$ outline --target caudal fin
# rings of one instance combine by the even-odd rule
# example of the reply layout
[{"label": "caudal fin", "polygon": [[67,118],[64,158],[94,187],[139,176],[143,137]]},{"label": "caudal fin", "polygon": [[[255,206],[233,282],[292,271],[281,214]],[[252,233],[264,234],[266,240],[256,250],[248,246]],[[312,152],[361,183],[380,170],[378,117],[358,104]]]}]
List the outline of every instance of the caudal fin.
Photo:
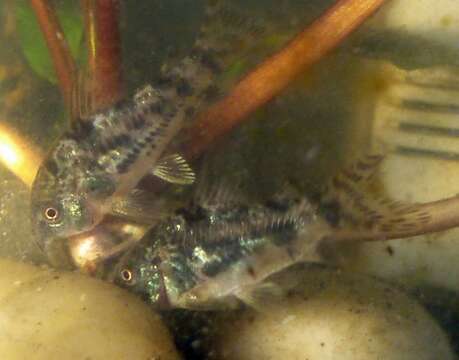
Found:
[{"label": "caudal fin", "polygon": [[423,204],[409,204],[391,199],[385,194],[378,194],[371,190],[383,156],[379,155],[370,155],[357,161],[350,167],[345,169],[333,178],[321,202],[319,209],[331,225],[336,229],[333,239],[338,240],[363,241],[374,241],[408,237],[442,230],[459,225],[459,197]]}]

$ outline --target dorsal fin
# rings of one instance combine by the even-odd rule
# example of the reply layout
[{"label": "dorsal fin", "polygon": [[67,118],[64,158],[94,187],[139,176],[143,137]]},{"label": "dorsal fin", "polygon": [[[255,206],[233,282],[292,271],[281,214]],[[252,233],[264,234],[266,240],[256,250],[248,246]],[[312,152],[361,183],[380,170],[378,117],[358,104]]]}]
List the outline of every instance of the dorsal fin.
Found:
[{"label": "dorsal fin", "polygon": [[158,197],[151,193],[138,189],[133,189],[126,195],[122,197],[114,199],[110,211],[113,216],[137,223],[150,224],[155,223],[163,217],[168,214],[165,209],[165,204],[168,200]]},{"label": "dorsal fin", "polygon": [[241,190],[241,180],[228,179],[227,177],[214,174],[210,164],[204,159],[204,164],[201,168],[196,183],[194,194],[192,201],[202,207],[214,210],[219,209],[225,209],[229,207],[236,206],[248,205],[248,201],[247,197]]}]

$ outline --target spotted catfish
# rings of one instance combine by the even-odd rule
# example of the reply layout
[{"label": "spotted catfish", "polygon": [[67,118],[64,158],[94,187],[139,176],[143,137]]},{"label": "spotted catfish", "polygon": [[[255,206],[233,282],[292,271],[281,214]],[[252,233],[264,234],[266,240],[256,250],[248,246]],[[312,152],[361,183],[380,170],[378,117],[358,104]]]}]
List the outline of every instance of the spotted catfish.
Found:
[{"label": "spotted catfish", "polygon": [[221,13],[226,14],[226,10],[219,2],[212,1],[207,10],[208,23],[220,26],[204,26],[190,54],[175,66],[165,67],[155,86],[147,86],[135,94],[131,99],[120,102],[114,106],[94,114],[84,121],[78,121],[59,139],[38,171],[32,190],[32,220],[40,246],[46,248],[48,242],[87,231],[95,227],[105,215],[112,212],[118,201],[126,197],[143,176],[151,172],[169,181],[183,183],[193,182],[193,174],[182,158],[177,155],[161,159],[165,148],[181,128],[185,119],[192,117],[198,105],[215,92],[214,80],[231,58],[237,39],[255,34],[256,30],[247,31],[240,20],[233,28],[232,41],[227,40],[225,22],[219,20]]},{"label": "spotted catfish", "polygon": [[211,309],[236,306],[241,301],[257,306],[257,294],[266,294],[266,290],[274,291],[265,280],[271,275],[299,262],[326,262],[328,258],[323,250],[339,242],[377,240],[408,236],[428,222],[432,215],[423,205],[405,205],[375,198],[364,191],[362,186],[373,177],[374,171],[382,158],[378,156],[370,156],[334,178],[329,189],[323,199],[317,203],[310,202],[306,197],[287,194],[264,203],[249,206],[240,201],[229,203],[219,198],[211,205],[206,204],[179,211],[148,232],[135,248],[123,256],[109,272],[109,278],[137,293],[141,294],[156,307],[165,308]]},{"label": "spotted catfish", "polygon": [[145,296],[154,306],[162,308],[210,309],[236,305],[239,299],[245,300],[252,289],[260,285],[266,277],[281,270],[291,264],[301,261],[317,259],[317,246],[330,229],[324,221],[316,216],[314,207],[305,200],[286,203],[273,203],[249,207],[241,206],[215,209],[199,207],[189,212],[182,212],[162,222],[147,234],[137,247],[123,257],[112,275],[118,283]]}]

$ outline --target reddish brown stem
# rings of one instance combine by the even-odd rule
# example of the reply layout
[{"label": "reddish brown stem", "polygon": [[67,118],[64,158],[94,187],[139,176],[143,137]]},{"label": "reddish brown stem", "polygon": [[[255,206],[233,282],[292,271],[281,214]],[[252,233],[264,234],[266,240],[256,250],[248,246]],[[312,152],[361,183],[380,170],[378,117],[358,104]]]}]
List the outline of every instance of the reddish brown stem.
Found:
[{"label": "reddish brown stem", "polygon": [[34,10],[43,34],[51,56],[64,100],[68,108],[70,108],[73,88],[76,71],[76,67],[69,48],[56,15],[49,3],[45,0],[31,0],[31,4]]},{"label": "reddish brown stem", "polygon": [[[293,39],[285,47],[262,63],[235,86],[227,96],[204,112],[199,114],[195,124],[183,134],[185,141],[172,151],[182,154],[187,160],[191,161],[198,157],[211,147],[220,138],[245,120],[249,115],[269,101],[287,87],[296,77],[322,58],[329,52],[340,44],[350,33],[356,29],[383,4],[386,0],[338,0],[335,4]],[[164,183],[151,176],[147,176],[139,185],[150,191],[158,191],[164,187]]]},{"label": "reddish brown stem", "polygon": [[92,110],[109,106],[110,105],[121,98],[122,94],[121,57],[121,48],[120,35],[118,26],[119,18],[119,4],[118,0],[82,0],[82,4],[85,16],[85,23],[88,54],[88,76],[92,101]]},{"label": "reddish brown stem", "polygon": [[385,0],[339,0],[331,8],[299,34],[284,48],[261,64],[238,84],[234,88],[229,95],[199,116],[196,125],[186,134],[187,142],[183,145],[182,152],[189,159],[195,158],[208,149],[210,145],[240,123],[257,109],[269,101],[287,87],[290,82],[340,44],[350,33],[356,29],[383,4]]}]

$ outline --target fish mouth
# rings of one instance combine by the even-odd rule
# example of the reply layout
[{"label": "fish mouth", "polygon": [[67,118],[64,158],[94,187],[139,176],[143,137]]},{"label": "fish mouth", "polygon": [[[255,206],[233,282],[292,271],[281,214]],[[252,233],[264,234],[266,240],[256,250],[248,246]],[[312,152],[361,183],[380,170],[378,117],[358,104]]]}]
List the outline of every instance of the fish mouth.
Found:
[{"label": "fish mouth", "polygon": [[71,236],[67,240],[68,250],[74,264],[85,272],[91,273],[96,270],[97,264],[110,258],[110,254],[111,252],[118,242],[117,234],[113,234],[110,228],[104,225],[100,225],[91,230]]},{"label": "fish mouth", "polygon": [[49,264],[55,268],[71,270],[75,270],[75,265],[71,258],[68,243],[68,239],[61,237],[42,237],[36,241],[37,245],[45,256]]},{"label": "fish mouth", "polygon": [[65,234],[41,233],[37,240],[38,244],[51,264],[54,266],[64,267],[86,271],[93,268],[115,244],[112,234],[104,225],[99,225],[94,227],[90,226],[88,230],[73,232],[69,234]]}]

